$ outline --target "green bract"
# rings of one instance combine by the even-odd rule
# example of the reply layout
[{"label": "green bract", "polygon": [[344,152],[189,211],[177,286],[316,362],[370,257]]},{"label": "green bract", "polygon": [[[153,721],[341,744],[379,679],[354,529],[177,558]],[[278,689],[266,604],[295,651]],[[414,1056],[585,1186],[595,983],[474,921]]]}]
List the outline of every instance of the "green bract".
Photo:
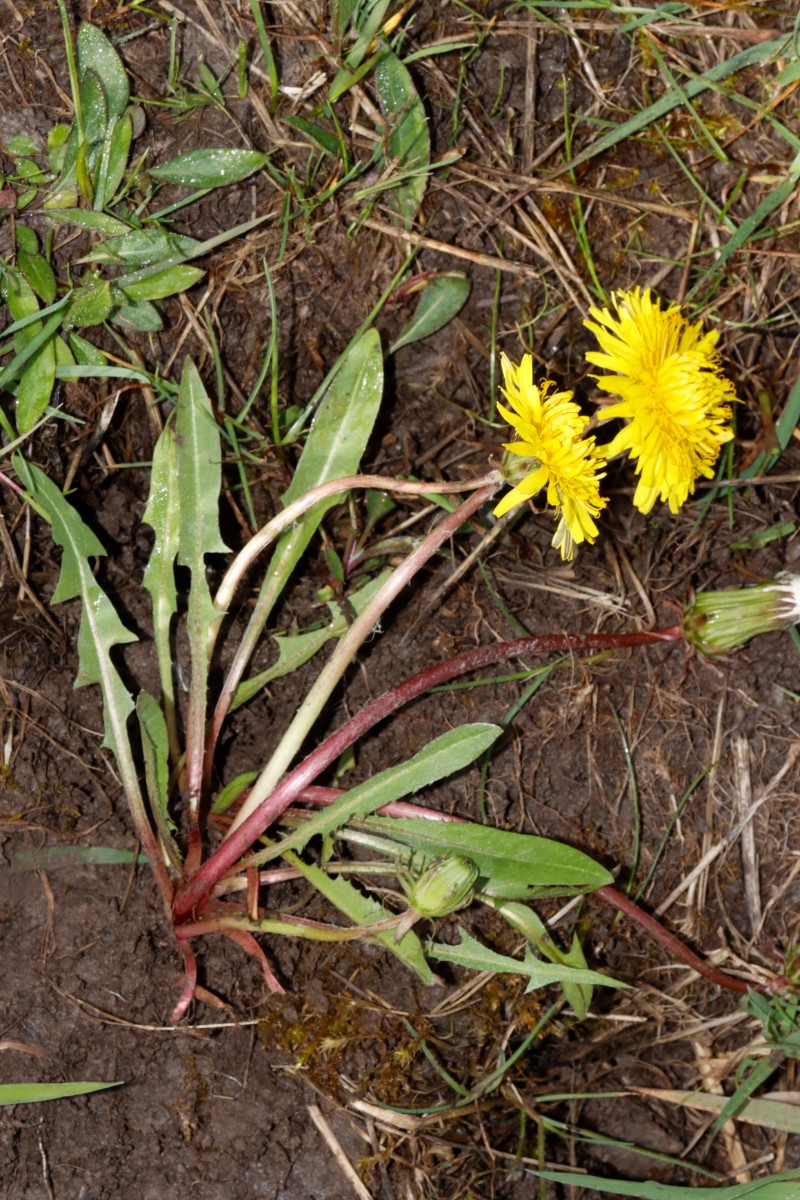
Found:
[{"label": "green bract", "polygon": [[473,898],[473,890],[479,875],[477,866],[467,857],[454,855],[434,862],[417,879],[400,879],[411,905],[422,917],[438,917],[445,916],[469,905]]}]

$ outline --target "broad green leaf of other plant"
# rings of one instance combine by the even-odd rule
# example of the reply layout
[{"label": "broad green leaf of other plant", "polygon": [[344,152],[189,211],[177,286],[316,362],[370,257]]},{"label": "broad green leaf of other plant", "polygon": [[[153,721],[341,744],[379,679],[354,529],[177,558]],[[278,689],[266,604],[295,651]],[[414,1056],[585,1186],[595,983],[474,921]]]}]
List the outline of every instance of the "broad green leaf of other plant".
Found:
[{"label": "broad green leaf of other plant", "polygon": [[226,148],[222,147],[191,151],[149,169],[148,174],[159,182],[189,187],[212,188],[242,181],[269,161],[270,154],[242,148]]},{"label": "broad green leaf of other plant", "polygon": [[102,85],[109,117],[120,117],[124,112],[129,100],[129,88],[127,74],[123,62],[112,44],[99,28],[84,21],[80,26],[77,38],[77,59],[79,76],[82,80],[91,71]]},{"label": "broad green leaf of other plant", "polygon": [[413,317],[390,347],[390,353],[394,353],[402,347],[432,335],[449,322],[461,310],[469,295],[472,280],[461,272],[439,276],[429,282],[424,288]]},{"label": "broad green leaf of other plant", "polygon": [[382,110],[387,122],[380,155],[384,165],[393,164],[396,168],[399,178],[385,197],[386,202],[396,211],[404,228],[410,228],[416,216],[425,190],[430,162],[430,137],[424,109],[408,70],[392,52],[387,50],[381,57],[376,67],[375,78]]}]

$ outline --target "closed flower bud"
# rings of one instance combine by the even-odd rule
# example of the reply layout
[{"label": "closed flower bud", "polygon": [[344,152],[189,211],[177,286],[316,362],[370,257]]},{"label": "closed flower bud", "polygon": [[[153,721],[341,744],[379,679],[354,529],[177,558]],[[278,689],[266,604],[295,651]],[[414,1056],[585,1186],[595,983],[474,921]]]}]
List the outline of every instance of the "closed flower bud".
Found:
[{"label": "closed flower bud", "polygon": [[470,859],[460,856],[451,856],[434,861],[416,880],[401,880],[411,905],[418,915],[424,917],[439,917],[447,915],[469,905],[473,897],[473,889],[478,877],[478,869]]},{"label": "closed flower bud", "polygon": [[684,608],[683,621],[684,638],[703,655],[725,654],[742,647],[754,636],[787,628],[800,621],[800,575],[785,575],[765,584],[737,590],[703,592],[693,597]]}]

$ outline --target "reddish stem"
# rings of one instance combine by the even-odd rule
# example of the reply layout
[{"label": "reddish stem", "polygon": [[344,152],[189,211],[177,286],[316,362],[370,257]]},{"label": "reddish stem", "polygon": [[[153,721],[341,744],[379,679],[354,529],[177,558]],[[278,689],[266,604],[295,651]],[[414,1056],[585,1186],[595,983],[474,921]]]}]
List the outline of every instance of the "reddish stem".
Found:
[{"label": "reddish stem", "polygon": [[740,994],[746,994],[751,986],[758,990],[764,990],[758,985],[750,985],[712,966],[696,954],[674,934],[660,924],[658,920],[642,909],[622,893],[610,885],[605,885],[595,890],[592,894],[602,899],[623,913],[663,946],[673,957],[678,958],[699,974],[721,987]]},{"label": "reddish stem", "polygon": [[219,880],[233,868],[255,841],[308,786],[352,744],[388,715],[425,692],[468,672],[511,659],[536,654],[560,652],[581,653],[675,641],[682,639],[682,627],[678,625],[664,629],[614,634],[600,633],[581,635],[558,634],[534,636],[474,649],[421,671],[377,698],[330,735],[294,769],[284,779],[256,810],[245,819],[177,893],[173,907],[174,921],[179,923],[201,908]]}]

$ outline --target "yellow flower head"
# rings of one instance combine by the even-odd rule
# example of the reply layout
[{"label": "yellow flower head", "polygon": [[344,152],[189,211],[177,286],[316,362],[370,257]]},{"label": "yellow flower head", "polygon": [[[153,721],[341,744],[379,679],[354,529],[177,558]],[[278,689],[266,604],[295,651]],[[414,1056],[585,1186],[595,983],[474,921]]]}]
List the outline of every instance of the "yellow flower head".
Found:
[{"label": "yellow flower head", "polygon": [[[575,543],[594,541],[598,531],[594,519],[607,502],[599,493],[599,480],[604,477],[605,456],[597,449],[594,437],[582,438],[588,420],[573,401],[573,392],[551,392],[554,384],[545,381],[539,388],[533,384],[531,355],[526,355],[517,367],[503,353],[501,360],[505,386],[503,391],[514,411],[498,406],[502,416],[516,430],[519,440],[505,445],[507,453],[504,468],[515,485],[493,510],[498,517],[547,488],[547,502],[554,507],[559,522],[552,544],[560,550],[562,559],[572,559]],[[517,456],[521,461],[517,470],[512,467],[508,455]]]},{"label": "yellow flower head", "polygon": [[700,475],[710,478],[722,445],[731,439],[731,403],[736,400],[733,384],[722,375],[720,358],[716,348],[718,332],[703,333],[700,321],[690,326],[676,304],[663,311],[659,299],[652,300],[649,289],[616,293],[611,298],[615,310],[591,308],[585,324],[595,335],[603,352],[587,353],[588,362],[612,373],[595,377],[599,387],[622,397],[620,401],[602,409],[603,419],[620,417],[629,422],[604,449],[608,459],[628,450],[637,462],[638,483],[633,503],[642,513],[649,513],[657,499],[666,500],[673,514],[683,505]]}]

